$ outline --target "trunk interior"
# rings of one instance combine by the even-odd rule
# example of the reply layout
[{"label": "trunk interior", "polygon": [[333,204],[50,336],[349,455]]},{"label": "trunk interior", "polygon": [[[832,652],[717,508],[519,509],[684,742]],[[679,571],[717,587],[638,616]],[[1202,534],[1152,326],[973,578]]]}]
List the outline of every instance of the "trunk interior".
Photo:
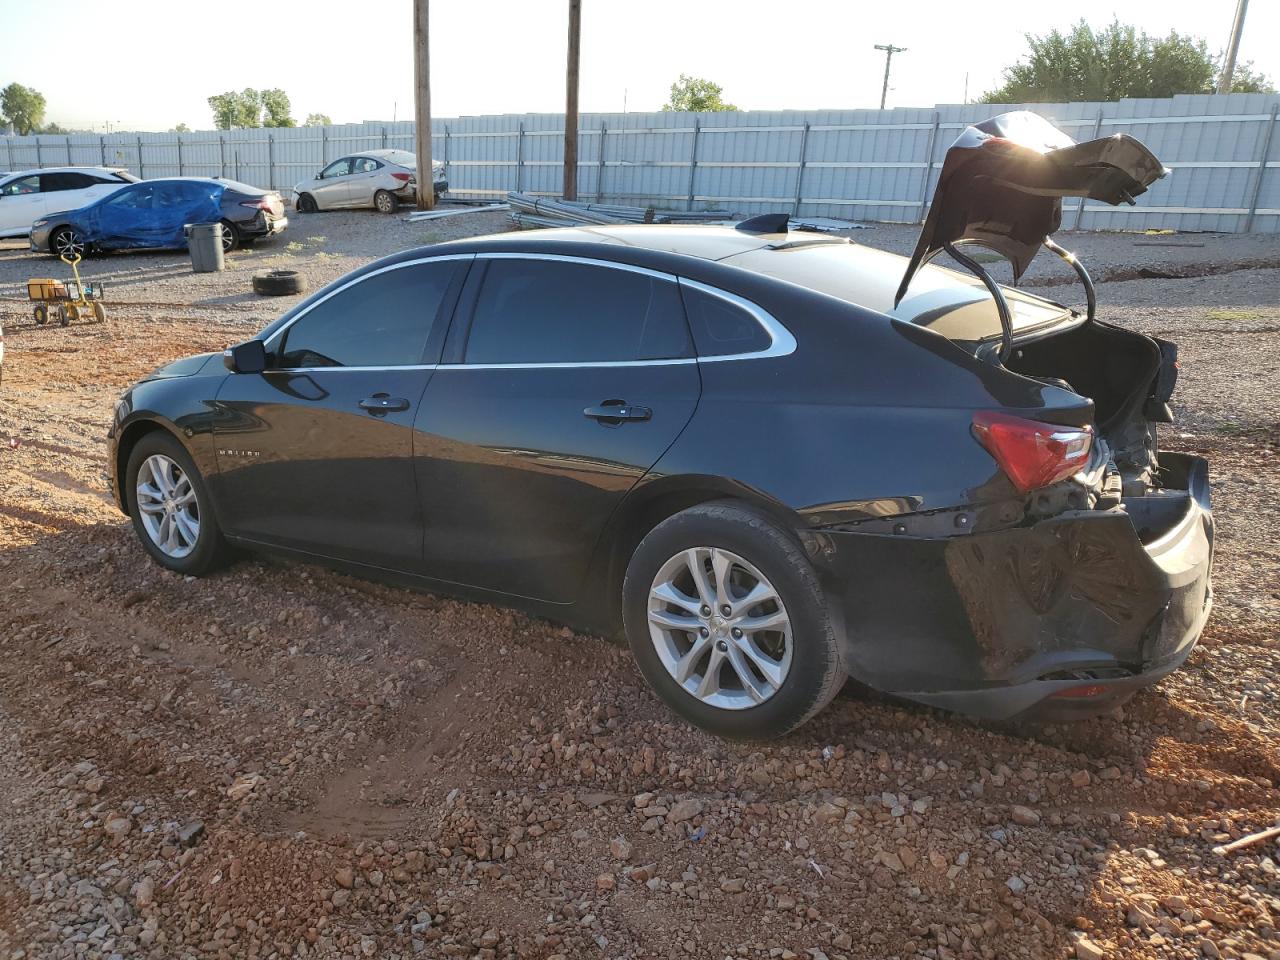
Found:
[{"label": "trunk interior", "polygon": [[1018,347],[1004,366],[1012,372],[1064,386],[1094,402],[1097,445],[1104,454],[1104,463],[1090,472],[1093,509],[1107,509],[1123,505],[1144,543],[1152,543],[1175,526],[1189,509],[1189,479],[1181,458],[1167,457],[1170,462],[1162,465],[1157,448],[1157,423],[1172,421],[1168,403],[1176,378],[1176,348],[1173,344],[1093,320],[1061,334]]}]

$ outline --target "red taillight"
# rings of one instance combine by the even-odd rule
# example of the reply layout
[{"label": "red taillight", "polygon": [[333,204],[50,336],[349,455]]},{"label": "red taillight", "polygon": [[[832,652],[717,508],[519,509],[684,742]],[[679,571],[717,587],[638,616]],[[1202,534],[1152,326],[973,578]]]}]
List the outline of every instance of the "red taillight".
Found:
[{"label": "red taillight", "polygon": [[1052,484],[1076,473],[1088,462],[1092,439],[1091,427],[1069,427],[1020,418],[1001,413],[984,411],[973,415],[973,428],[978,440],[995,459],[1019,491],[1026,492]]},{"label": "red taillight", "polygon": [[394,172],[391,174],[392,178],[400,182],[406,183],[411,179],[412,175],[407,173],[399,172]]},{"label": "red taillight", "polygon": [[272,205],[269,199],[263,198],[262,199],[248,200],[239,202],[241,206],[263,210],[272,210]]}]

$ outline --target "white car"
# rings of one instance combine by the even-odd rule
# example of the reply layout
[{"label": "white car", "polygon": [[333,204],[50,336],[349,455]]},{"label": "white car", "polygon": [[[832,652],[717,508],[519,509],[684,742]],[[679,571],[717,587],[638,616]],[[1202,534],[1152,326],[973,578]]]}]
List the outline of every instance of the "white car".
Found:
[{"label": "white car", "polygon": [[33,221],[50,215],[77,209],[139,179],[123,168],[113,167],[66,166],[21,171],[0,175],[0,237],[20,237],[29,235]]},{"label": "white car", "polygon": [[[417,181],[417,159],[414,153],[396,149],[378,149],[344,157],[330,163],[313,178],[299,183],[294,188],[296,209],[301,213],[343,208],[370,207],[384,213],[395,213],[401,202],[412,202],[416,199]],[[443,163],[433,160],[433,190],[438,199],[448,188]]]}]

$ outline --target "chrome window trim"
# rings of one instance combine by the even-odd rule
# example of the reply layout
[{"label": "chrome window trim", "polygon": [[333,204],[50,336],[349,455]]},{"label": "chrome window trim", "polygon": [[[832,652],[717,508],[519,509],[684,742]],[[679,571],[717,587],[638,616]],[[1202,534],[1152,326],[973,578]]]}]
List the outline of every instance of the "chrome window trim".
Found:
[{"label": "chrome window trim", "polygon": [[770,339],[770,346],[763,350],[746,353],[682,358],[618,361],[550,362],[485,364],[453,363],[361,367],[341,366],[274,368],[268,372],[294,372],[299,373],[341,370],[362,371],[395,370],[456,370],[460,369],[489,370],[621,368],[652,366],[668,366],[774,358],[790,355],[796,348],[796,339],[783,324],[757,304],[729,291],[662,271],[635,265],[572,255],[497,251],[424,257],[395,263],[352,279],[309,305],[264,341],[264,347],[269,350],[293,325],[329,299],[370,278],[394,270],[425,263],[477,259],[492,260],[499,259],[542,260],[583,264],[637,273],[688,287],[718,298],[745,311],[763,328]]},{"label": "chrome window trim", "polygon": [[770,346],[764,350],[747,353],[718,356],[644,360],[519,363],[448,363],[439,365],[439,369],[550,369],[623,368],[649,366],[666,366],[780,357],[793,353],[797,347],[794,337],[777,319],[753,302],[722,289],[662,271],[630,264],[573,255],[507,252],[481,252],[476,255],[476,259],[502,259],[543,260],[584,264],[642,274],[692,288],[721,299],[747,312],[763,328],[770,339]]},{"label": "chrome window trim", "polygon": [[[264,342],[264,347],[270,351],[273,343],[294,325],[313,310],[333,297],[370,278],[395,270],[419,264],[473,259],[475,254],[450,254],[431,257],[424,257],[395,263],[354,278],[331,291],[309,305],[274,332]],[[385,367],[363,367],[275,368],[280,370],[353,369],[401,369],[405,367],[422,365],[387,366]]]}]

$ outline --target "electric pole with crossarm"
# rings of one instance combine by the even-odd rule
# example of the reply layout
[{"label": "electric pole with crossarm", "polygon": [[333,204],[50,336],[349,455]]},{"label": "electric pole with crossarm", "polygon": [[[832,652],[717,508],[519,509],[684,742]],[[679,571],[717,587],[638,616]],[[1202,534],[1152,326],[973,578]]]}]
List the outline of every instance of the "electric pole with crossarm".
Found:
[{"label": "electric pole with crossarm", "polygon": [[889,82],[890,70],[892,56],[896,53],[905,52],[906,48],[900,48],[891,44],[887,45],[875,45],[874,49],[886,51],[886,62],[880,107],[881,110],[885,109]]}]

